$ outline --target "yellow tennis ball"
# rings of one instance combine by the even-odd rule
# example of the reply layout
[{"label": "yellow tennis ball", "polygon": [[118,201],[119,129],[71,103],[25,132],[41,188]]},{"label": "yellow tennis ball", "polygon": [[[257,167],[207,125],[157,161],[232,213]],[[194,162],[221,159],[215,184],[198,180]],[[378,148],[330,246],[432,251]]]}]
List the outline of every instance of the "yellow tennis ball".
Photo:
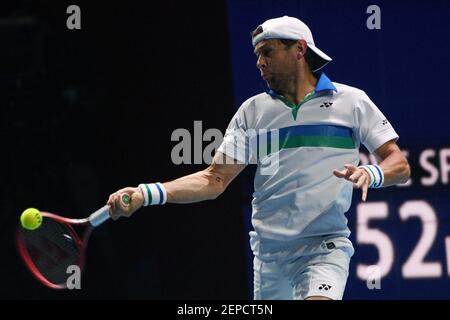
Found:
[{"label": "yellow tennis ball", "polygon": [[34,230],[40,227],[42,223],[42,215],[38,209],[33,208],[29,208],[24,211],[23,212],[20,217],[20,220],[22,227],[28,230]]}]

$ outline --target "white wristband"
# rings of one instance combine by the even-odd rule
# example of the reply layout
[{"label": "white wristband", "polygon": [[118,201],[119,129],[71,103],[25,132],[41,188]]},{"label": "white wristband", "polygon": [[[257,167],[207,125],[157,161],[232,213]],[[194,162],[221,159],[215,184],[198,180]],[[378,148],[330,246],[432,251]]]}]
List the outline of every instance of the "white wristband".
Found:
[{"label": "white wristband", "polygon": [[377,165],[365,165],[358,167],[364,169],[369,175],[371,179],[371,181],[369,184],[369,188],[380,188],[383,186],[384,182],[384,174],[380,167]]},{"label": "white wristband", "polygon": [[162,205],[166,203],[167,199],[167,193],[164,187],[161,183],[157,182],[159,183],[142,184],[138,185],[144,197],[144,201],[143,206],[154,205]]}]

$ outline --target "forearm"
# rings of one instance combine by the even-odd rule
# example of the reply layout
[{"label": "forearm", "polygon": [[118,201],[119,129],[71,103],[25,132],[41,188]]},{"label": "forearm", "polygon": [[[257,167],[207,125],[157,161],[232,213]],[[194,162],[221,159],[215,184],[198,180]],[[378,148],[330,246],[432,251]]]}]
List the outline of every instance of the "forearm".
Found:
[{"label": "forearm", "polygon": [[387,156],[384,160],[377,165],[382,169],[384,176],[384,180],[383,187],[399,184],[407,182],[410,176],[410,168],[407,160],[400,152],[394,152]]},{"label": "forearm", "polygon": [[[124,216],[129,217],[136,211],[143,206],[163,204],[168,202],[173,203],[187,203],[198,202],[217,198],[226,188],[231,181],[245,168],[245,164],[234,163],[232,158],[226,156],[220,152],[217,152],[210,166],[204,170],[180,178],[166,183],[143,183],[136,187],[129,187],[120,190],[111,195],[107,203],[111,206],[110,212],[110,216],[114,219]],[[120,196],[125,193],[130,197],[131,203],[127,206],[120,200]]]},{"label": "forearm", "polygon": [[167,193],[167,202],[174,203],[190,203],[213,199],[217,198],[224,190],[224,183],[223,178],[207,169],[180,178],[169,182],[163,183]]}]

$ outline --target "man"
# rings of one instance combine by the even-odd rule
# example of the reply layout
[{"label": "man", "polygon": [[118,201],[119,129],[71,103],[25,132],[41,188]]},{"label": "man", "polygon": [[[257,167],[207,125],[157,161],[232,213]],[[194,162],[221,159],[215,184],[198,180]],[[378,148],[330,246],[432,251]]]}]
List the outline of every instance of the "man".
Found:
[{"label": "man", "polygon": [[[258,167],[256,171],[252,218],[251,246],[254,253],[254,299],[342,299],[353,249],[348,237],[350,233],[344,213],[350,208],[353,186],[362,190],[362,200],[366,201],[368,189],[383,187],[406,182],[411,174],[408,163],[396,144],[398,136],[388,121],[363,91],[349,86],[332,82],[320,70],[331,61],[330,57],[316,47],[310,30],[304,23],[295,18],[285,16],[266,21],[251,34],[258,67],[270,91],[252,97],[243,103],[229,124],[223,143],[219,148],[211,165],[206,169],[167,183],[142,184],[135,188],[125,188],[111,195],[108,202],[112,207],[111,216],[115,219],[121,216],[129,216],[143,205],[155,204],[196,202],[216,198],[253,158],[248,151],[250,139],[265,137],[267,147],[267,130],[274,134],[269,144],[276,146],[261,156],[256,151]],[[379,160],[379,164],[357,167],[359,160],[358,148],[362,142]],[[118,200],[121,193],[129,194],[132,200],[129,206]],[[276,154],[276,167],[269,173],[263,172]]]}]

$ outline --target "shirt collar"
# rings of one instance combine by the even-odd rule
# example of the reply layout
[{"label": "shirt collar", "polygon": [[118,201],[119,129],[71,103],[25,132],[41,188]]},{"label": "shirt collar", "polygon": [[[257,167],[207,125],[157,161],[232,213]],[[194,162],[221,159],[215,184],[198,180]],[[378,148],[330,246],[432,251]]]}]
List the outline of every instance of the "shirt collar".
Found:
[{"label": "shirt collar", "polygon": [[331,91],[336,91],[337,93],[337,89],[331,81],[325,74],[326,73],[321,72],[320,75],[319,79],[316,85],[315,92],[324,91],[326,90]]},{"label": "shirt collar", "polygon": [[[321,72],[317,83],[315,88],[314,93],[325,91],[336,91],[337,93],[337,89],[331,81],[325,74],[326,73]],[[267,93],[273,97],[280,98],[281,95],[271,89],[269,89]]]}]

